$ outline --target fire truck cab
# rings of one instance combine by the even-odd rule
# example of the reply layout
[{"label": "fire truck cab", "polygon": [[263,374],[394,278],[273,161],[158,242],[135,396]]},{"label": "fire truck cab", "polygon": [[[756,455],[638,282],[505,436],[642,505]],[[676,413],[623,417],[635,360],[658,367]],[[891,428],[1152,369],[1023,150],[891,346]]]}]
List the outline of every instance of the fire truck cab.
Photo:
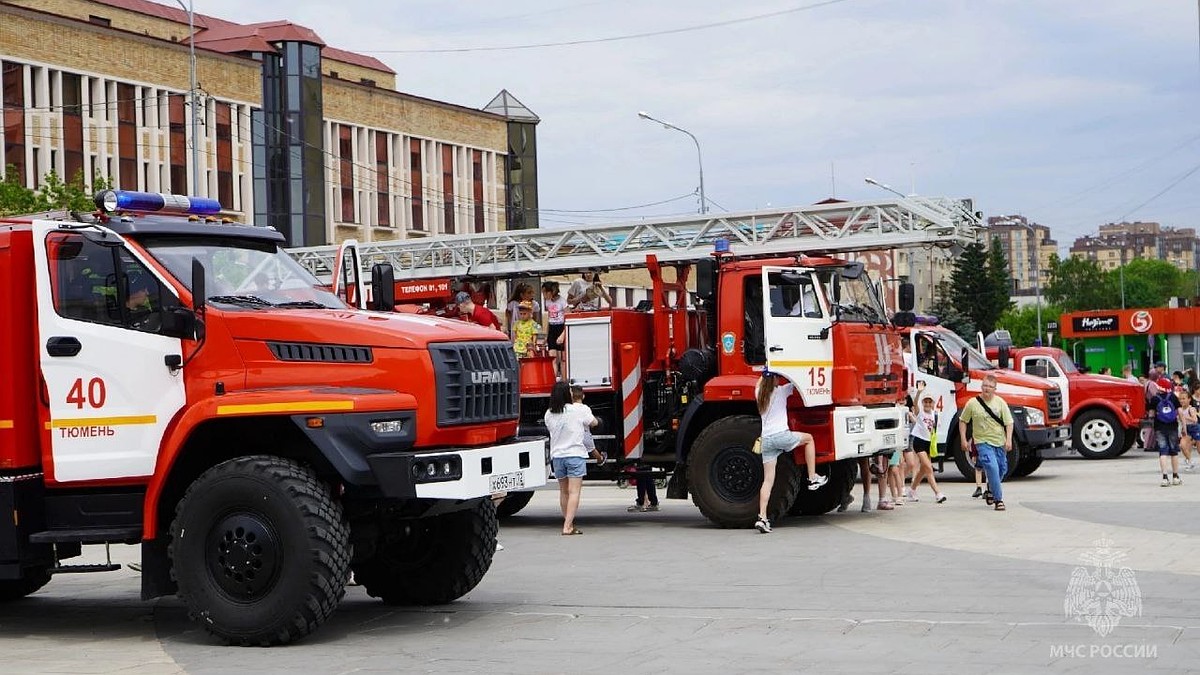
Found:
[{"label": "fire truck cab", "polygon": [[[11,517],[0,518],[0,600],[19,598],[40,589],[56,573],[108,571],[120,565],[63,565],[87,544],[141,543],[143,599],[177,592],[193,617],[224,642],[265,646],[299,639],[319,627],[337,606],[352,571],[369,593],[390,603],[439,604],[459,598],[481,581],[495,549],[496,518],[491,493],[544,484],[544,438],[517,439],[518,373],[512,350],[499,332],[434,318],[360,311],[324,289],[281,248],[285,238],[278,231],[217,220],[220,205],[211,200],[111,191],[97,195],[98,213],[0,219],[0,365],[7,375],[0,387],[0,504]],[[363,295],[359,280],[349,275],[342,296]],[[357,275],[357,260],[344,267]]]}]

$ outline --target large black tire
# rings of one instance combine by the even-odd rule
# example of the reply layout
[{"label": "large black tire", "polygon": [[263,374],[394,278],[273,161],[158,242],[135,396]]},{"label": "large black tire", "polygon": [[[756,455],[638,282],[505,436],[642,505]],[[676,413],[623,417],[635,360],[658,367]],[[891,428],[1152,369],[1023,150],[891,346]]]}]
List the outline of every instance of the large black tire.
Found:
[{"label": "large black tire", "polygon": [[1039,454],[1026,456],[1019,461],[1011,472],[1012,478],[1019,478],[1028,476],[1035,472],[1042,464],[1044,458]]},{"label": "large black tire", "polygon": [[27,570],[22,578],[10,580],[0,580],[0,602],[14,601],[25,597],[44,587],[50,581],[51,575],[44,567],[31,570]]},{"label": "large black tire", "polygon": [[789,512],[790,515],[818,516],[834,510],[853,489],[857,475],[857,460],[843,460],[829,465],[828,471],[829,481],[816,491],[806,489],[807,475],[805,470],[803,486]]},{"label": "large black tire", "polygon": [[178,594],[191,616],[213,635],[230,644],[270,646],[296,641],[317,629],[331,615],[343,595],[350,575],[351,535],[341,505],[311,469],[292,460],[271,456],[249,456],[226,461],[207,470],[191,485],[177,507],[169,548],[173,578],[178,582]]},{"label": "large black tire", "polygon": [[1072,425],[1072,442],[1076,451],[1086,459],[1105,459],[1114,458],[1122,454],[1125,443],[1125,431],[1113,413],[1103,409],[1092,409],[1084,412],[1076,417]]},{"label": "large black tire", "polygon": [[[688,460],[688,476],[693,502],[709,521],[721,528],[750,528],[758,516],[758,495],[763,479],[762,457],[750,450],[762,427],[759,416],[736,415],[717,420],[702,431],[694,442]],[[801,487],[801,472],[797,470],[790,455],[785,453],[776,464],[776,477],[768,507],[768,517],[774,520],[786,514],[794,502]]]},{"label": "large black tire", "polygon": [[1133,448],[1138,440],[1140,429],[1125,429],[1125,440],[1120,451],[1119,455],[1123,455]]},{"label": "large black tire", "polygon": [[482,499],[472,508],[434,517],[396,522],[394,527],[384,528],[385,534],[372,557],[354,566],[355,579],[365,588],[368,594],[392,605],[438,605],[453,602],[474,588],[489,569],[495,552],[498,524],[495,506],[490,499]]},{"label": "large black tire", "polygon": [[509,492],[496,508],[496,513],[498,518],[505,518],[516,514],[529,504],[535,492],[531,491],[525,491],[523,492]]}]

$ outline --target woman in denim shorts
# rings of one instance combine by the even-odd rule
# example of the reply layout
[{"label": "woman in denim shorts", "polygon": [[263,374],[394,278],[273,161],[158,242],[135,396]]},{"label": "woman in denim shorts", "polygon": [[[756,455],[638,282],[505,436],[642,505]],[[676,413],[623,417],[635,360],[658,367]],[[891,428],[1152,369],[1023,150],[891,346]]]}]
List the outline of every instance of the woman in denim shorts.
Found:
[{"label": "woman in denim shorts", "polygon": [[588,454],[584,439],[586,431],[598,423],[587,406],[573,406],[570,388],[566,382],[558,381],[552,388],[544,421],[550,437],[550,453],[552,469],[560,487],[560,504],[564,518],[562,535],[575,535],[583,533],[574,524],[579,502],[583,478],[586,473],[586,458]]},{"label": "woman in denim shorts", "polygon": [[781,376],[770,372],[764,368],[762,375],[756,385],[756,402],[762,421],[761,449],[764,478],[759,497],[759,512],[755,527],[762,533],[769,533],[772,529],[767,508],[774,483],[776,463],[779,456],[803,444],[805,448],[805,464],[809,473],[808,489],[817,490],[828,481],[828,477],[816,474],[815,447],[812,435],[791,430],[788,425],[787,410],[787,400],[795,387]]}]

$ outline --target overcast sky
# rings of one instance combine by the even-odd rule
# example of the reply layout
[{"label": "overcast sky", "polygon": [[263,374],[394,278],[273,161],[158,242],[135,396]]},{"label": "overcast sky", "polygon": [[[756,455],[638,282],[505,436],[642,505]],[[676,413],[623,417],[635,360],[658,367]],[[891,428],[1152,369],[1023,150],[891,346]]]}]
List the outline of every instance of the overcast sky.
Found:
[{"label": "overcast sky", "polygon": [[[639,109],[693,132],[702,146],[706,193],[714,211],[806,204],[828,197],[876,198],[885,194],[863,182],[867,175],[907,193],[975,198],[987,215],[1019,213],[1051,227],[1061,246],[1109,221],[1139,219],[1186,227],[1200,226],[1200,55],[1196,1],[1189,0],[844,0],[825,4],[812,0],[509,0],[505,2],[426,0],[292,0],[288,3],[235,0],[195,0],[196,11],[240,22],[286,19],[315,29],[329,45],[375,55],[396,70],[399,90],[478,108],[505,87],[538,115],[541,203],[545,226],[616,220],[621,216],[695,212],[698,202],[691,196],[660,206],[617,213],[558,213],[625,207],[686,196],[698,187],[696,148],[688,137],[636,117]],[[737,20],[774,12],[772,17],[664,35],[568,46],[455,53],[399,53],[405,50],[499,47],[612,38]],[[1154,196],[1193,170],[1197,171],[1154,200]]]}]

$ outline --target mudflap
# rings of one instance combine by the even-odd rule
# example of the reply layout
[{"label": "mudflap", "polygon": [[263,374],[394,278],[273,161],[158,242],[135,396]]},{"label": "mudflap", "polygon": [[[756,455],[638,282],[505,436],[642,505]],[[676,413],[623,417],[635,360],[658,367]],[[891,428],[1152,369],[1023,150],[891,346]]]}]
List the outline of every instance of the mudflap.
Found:
[{"label": "mudflap", "polygon": [[666,498],[671,499],[688,499],[688,495],[687,465],[683,463],[678,463],[668,481],[666,492]]}]

